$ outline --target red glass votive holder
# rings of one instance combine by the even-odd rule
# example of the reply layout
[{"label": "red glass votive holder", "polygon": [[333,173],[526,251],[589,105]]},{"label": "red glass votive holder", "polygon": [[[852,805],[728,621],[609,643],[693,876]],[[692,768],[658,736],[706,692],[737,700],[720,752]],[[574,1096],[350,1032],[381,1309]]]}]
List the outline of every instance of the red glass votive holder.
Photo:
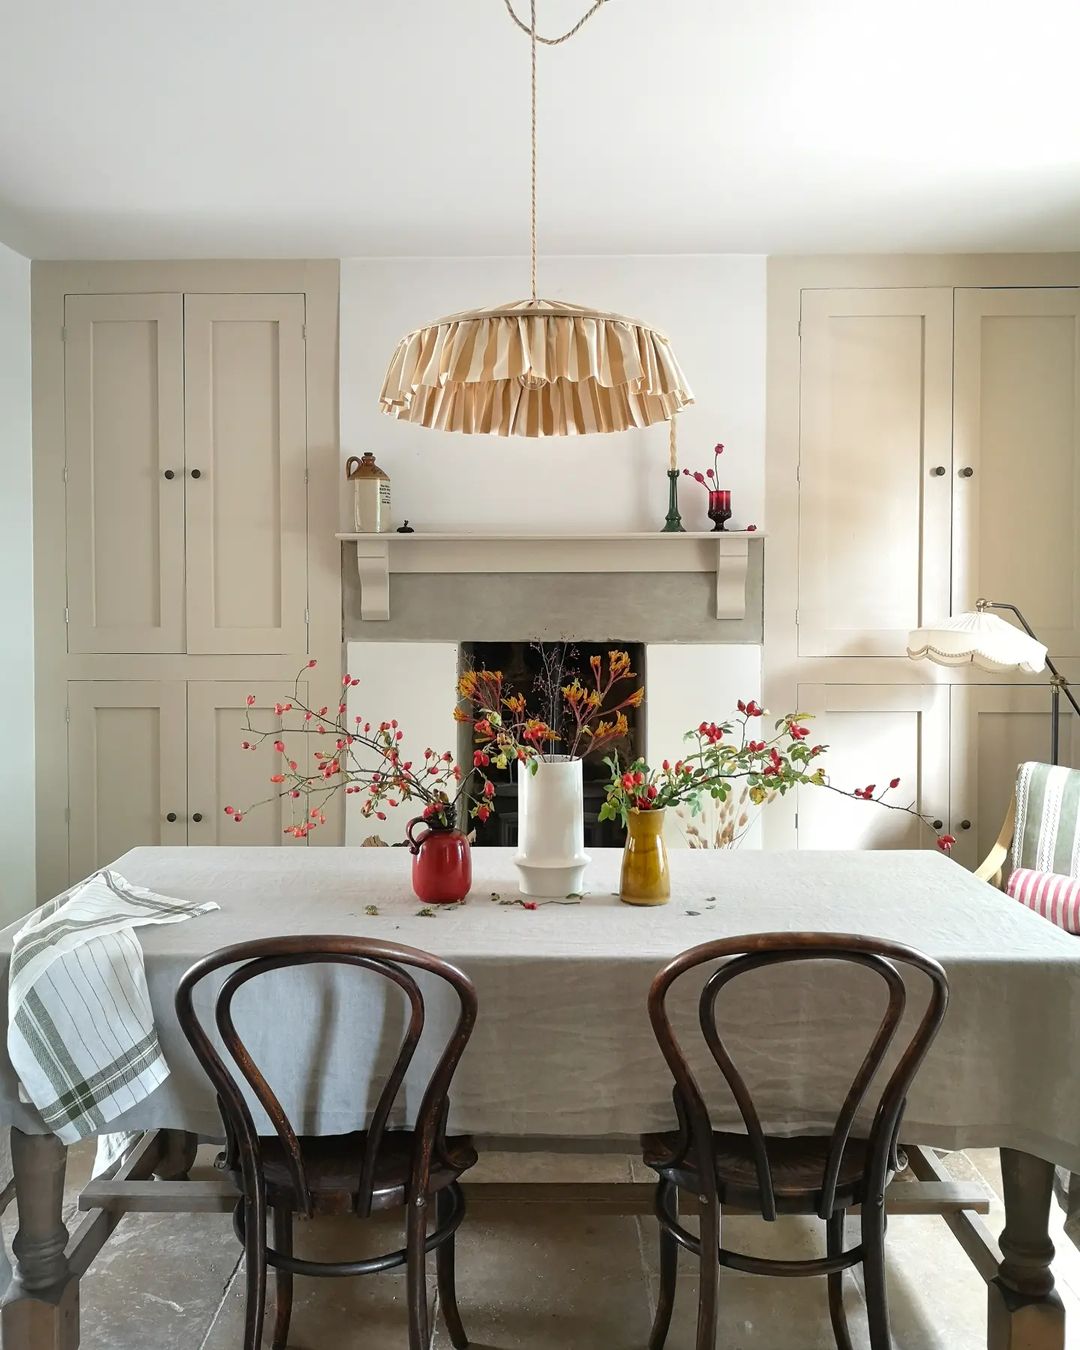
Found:
[{"label": "red glass votive holder", "polygon": [[715,489],[708,492],[709,501],[708,516],[714,523],[713,532],[724,531],[726,522],[731,516],[731,494],[729,490],[723,490]]}]

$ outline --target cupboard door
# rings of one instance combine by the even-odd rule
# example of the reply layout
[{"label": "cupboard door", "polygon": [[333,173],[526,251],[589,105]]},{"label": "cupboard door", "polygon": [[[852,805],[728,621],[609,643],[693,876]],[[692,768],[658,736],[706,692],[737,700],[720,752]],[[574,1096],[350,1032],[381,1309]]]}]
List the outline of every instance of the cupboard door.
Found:
[{"label": "cupboard door", "polygon": [[[286,827],[303,819],[307,799],[279,798],[282,787],[268,781],[282,767],[282,756],[274,750],[272,737],[254,751],[242,749],[242,742],[248,738],[247,715],[250,711],[252,725],[264,730],[281,726],[274,716],[274,706],[291,692],[287,682],[189,682],[188,689],[188,755],[190,811],[189,842],[194,845],[296,845],[304,843],[284,834]],[[305,768],[308,763],[307,737],[302,734],[284,737],[290,757]],[[256,803],[265,803],[237,824],[224,810],[228,805],[243,811]],[[300,683],[300,696],[307,701],[308,684]],[[246,700],[251,693],[257,701],[249,710]]]},{"label": "cupboard door", "polygon": [[949,289],[807,290],[802,296],[799,479],[799,549],[798,650],[800,656],[904,656],[909,631],[928,619],[946,614],[949,600],[949,523],[951,482],[952,293]]},{"label": "cupboard door", "polygon": [[[822,760],[831,783],[847,791],[873,784],[879,789],[897,777],[901,785],[887,794],[886,801],[899,806],[910,805],[933,820],[945,822],[949,792],[949,698],[947,686],[816,686],[799,686],[799,709],[816,715],[809,724],[811,741],[829,746]],[[906,813],[874,802],[848,799],[823,788],[798,788],[797,847],[823,849],[935,848],[938,831]]]},{"label": "cupboard door", "polygon": [[306,368],[303,295],[186,295],[185,300],[185,390],[187,467],[188,651],[194,653],[303,653],[307,646]]},{"label": "cupboard door", "polygon": [[184,651],[184,492],[182,298],[178,295],[68,295],[65,302],[65,385],[66,529],[69,621],[68,646],[71,652],[172,653]]},{"label": "cupboard door", "polygon": [[[1030,760],[1048,762],[1050,741],[1050,692],[1048,687],[967,685],[952,688],[951,783],[950,832],[958,839],[952,855],[967,868],[976,868],[989,852],[998,835],[1013,793],[1018,764]],[[1060,762],[1074,766],[1080,765],[1080,741],[1064,699],[1061,724]]]},{"label": "cupboard door", "polygon": [[184,845],[187,841],[187,781],[185,731],[185,688],[183,682],[79,681],[68,684],[69,733],[68,740],[70,825],[68,857],[70,881],[74,882],[117,859],[130,848],[141,845]]},{"label": "cupboard door", "polygon": [[1080,289],[958,290],[956,299],[954,563],[953,612],[971,609],[978,596],[1017,604],[1054,657],[1080,657]]}]

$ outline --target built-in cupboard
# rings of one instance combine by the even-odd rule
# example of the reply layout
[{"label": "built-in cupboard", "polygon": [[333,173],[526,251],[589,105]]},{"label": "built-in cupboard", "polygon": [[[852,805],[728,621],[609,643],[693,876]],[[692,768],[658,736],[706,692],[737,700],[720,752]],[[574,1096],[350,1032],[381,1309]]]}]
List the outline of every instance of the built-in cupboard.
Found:
[{"label": "built-in cupboard", "polygon": [[[848,266],[808,260],[780,265],[771,281],[769,488],[765,666],[770,702],[816,713],[815,738],[830,745],[831,779],[846,788],[902,779],[893,801],[914,806],[957,838],[956,859],[974,867],[998,835],[1018,761],[1048,758],[1049,696],[1045,678],[944,669],[906,659],[908,633],[922,624],[973,608],[978,597],[1017,604],[1069,674],[1080,673],[1080,293],[1077,284],[1007,285],[1036,272],[1077,283],[1077,260],[931,260],[861,260]],[[807,847],[932,847],[935,834],[901,813],[803,789],[796,810],[778,817],[769,841]],[[962,282],[990,269],[996,284],[867,284],[876,271],[883,283],[917,278]],[[1062,757],[1071,761],[1075,739],[1066,717]],[[858,285],[812,284],[844,273],[858,277]]]},{"label": "built-in cupboard", "polygon": [[34,273],[35,406],[40,888],[47,895],[140,844],[287,844],[285,807],[270,805],[236,827],[223,807],[242,807],[271,796],[269,756],[241,749],[248,693],[256,695],[254,714],[264,720],[314,653],[334,680],[340,648],[340,589],[336,541],[336,264],[43,264]]}]

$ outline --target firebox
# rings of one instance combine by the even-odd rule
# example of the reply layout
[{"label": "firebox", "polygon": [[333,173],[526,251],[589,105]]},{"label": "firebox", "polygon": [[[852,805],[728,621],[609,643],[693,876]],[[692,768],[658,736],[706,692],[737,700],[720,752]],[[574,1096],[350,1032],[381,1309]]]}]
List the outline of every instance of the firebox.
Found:
[{"label": "firebox", "polygon": [[[577,678],[588,688],[592,681],[590,658],[600,656],[605,662],[610,651],[627,651],[638,682],[647,688],[645,644],[615,639],[603,642],[467,642],[459,645],[459,671],[488,669],[502,671],[506,692],[525,695],[529,710],[561,734],[562,740],[543,747],[546,753],[564,753],[569,728],[560,690]],[[621,847],[625,835],[619,821],[598,822],[597,817],[605,796],[610,771],[604,761],[616,755],[623,766],[645,755],[646,713],[646,702],[627,711],[628,730],[626,736],[598,752],[583,754],[583,769],[586,848]],[[494,814],[485,822],[476,821],[476,845],[516,847],[518,838],[517,770],[515,764],[504,773],[492,773],[496,790]],[[470,724],[459,724],[458,757],[468,764],[474,749],[474,733]]]}]

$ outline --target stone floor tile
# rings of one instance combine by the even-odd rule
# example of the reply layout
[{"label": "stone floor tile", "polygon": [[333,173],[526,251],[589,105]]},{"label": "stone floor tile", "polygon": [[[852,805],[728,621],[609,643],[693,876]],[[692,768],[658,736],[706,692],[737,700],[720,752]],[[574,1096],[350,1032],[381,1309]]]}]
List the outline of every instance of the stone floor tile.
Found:
[{"label": "stone floor tile", "polygon": [[598,1153],[593,1154],[501,1152],[480,1150],[477,1164],[465,1176],[464,1181],[505,1182],[626,1182],[631,1176],[631,1160],[627,1155]]},{"label": "stone floor tile", "polygon": [[142,1214],[126,1216],[92,1265],[81,1287],[81,1344],[91,1350],[146,1350],[154,1346],[169,1346],[173,1350],[199,1350],[216,1314],[239,1260],[239,1247],[227,1215]]},{"label": "stone floor tile", "polygon": [[895,1216],[890,1220],[887,1238],[888,1276],[891,1314],[897,1350],[984,1350],[986,1343],[987,1287],[945,1223],[931,1216]]},{"label": "stone floor tile", "polygon": [[[460,1313],[474,1350],[641,1350],[647,1340],[650,1312],[636,1225],[632,1218],[608,1216],[583,1217],[551,1207],[530,1205],[521,1216],[510,1213],[498,1218],[467,1220],[459,1235],[458,1280]],[[450,1350],[449,1336],[439,1323],[432,1350]]]},{"label": "stone floor tile", "polygon": [[[293,1314],[289,1342],[290,1350],[401,1350],[407,1343],[406,1277],[403,1269],[350,1278],[295,1278]],[[404,1244],[400,1214],[387,1214],[363,1221],[348,1217],[323,1218],[295,1224],[296,1254],[312,1260],[350,1260],[395,1250]],[[245,1309],[245,1282],[241,1265],[204,1341],[192,1341],[190,1350],[235,1350],[241,1342]],[[273,1290],[274,1277],[272,1271],[268,1283],[267,1314],[267,1345],[274,1314]],[[429,1259],[428,1284],[432,1318],[436,1309],[434,1261]],[[187,1342],[173,1345],[172,1350],[188,1350]]]},{"label": "stone floor tile", "polygon": [[[748,1275],[726,1270],[721,1273],[717,1344],[718,1350],[836,1350],[828,1312],[826,1281],[815,1279],[778,1279]],[[696,1274],[689,1270],[679,1281],[666,1350],[693,1350],[696,1328],[698,1283]],[[861,1300],[853,1280],[845,1280],[846,1303],[855,1350],[864,1350],[866,1343]],[[650,1306],[655,1307],[656,1289],[655,1276],[650,1276]]]}]

